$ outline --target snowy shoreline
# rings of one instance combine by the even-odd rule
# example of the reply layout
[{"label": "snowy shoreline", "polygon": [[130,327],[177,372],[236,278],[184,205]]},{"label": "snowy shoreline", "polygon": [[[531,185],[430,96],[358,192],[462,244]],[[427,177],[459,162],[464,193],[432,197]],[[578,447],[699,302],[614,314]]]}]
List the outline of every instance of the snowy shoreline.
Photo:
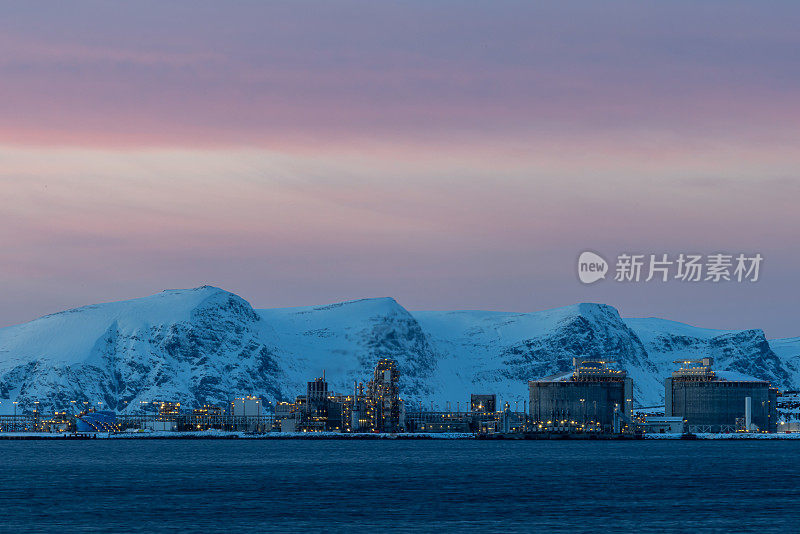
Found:
[{"label": "snowy shoreline", "polygon": [[27,432],[16,432],[0,433],[0,440],[7,439],[77,440],[92,439],[178,439],[195,440],[212,439],[285,440],[289,439],[310,440],[387,440],[412,440],[417,439],[432,440],[474,439],[474,435],[470,433],[442,433],[436,434],[420,433],[387,434],[357,433],[347,434],[332,432],[300,433],[292,433],[274,432],[263,434],[253,434],[242,432],[208,431],[203,432],[157,431],[155,432],[131,432],[76,434],[62,434]]},{"label": "snowy shoreline", "polygon": [[[243,432],[226,432],[222,431],[188,432],[162,431],[164,432],[129,432],[85,434],[63,434],[28,432],[14,432],[0,433],[0,440],[54,440],[58,441],[104,439],[175,439],[182,440],[235,439],[258,440],[458,440],[476,440],[476,435],[469,433],[424,433],[378,434],[363,433],[345,434],[332,432],[310,433],[288,433],[276,432],[264,434],[251,434]],[[697,440],[800,440],[800,433],[780,434],[746,433],[714,434],[701,433],[696,435]],[[681,440],[681,434],[646,434],[643,440]],[[573,441],[568,438],[558,441]],[[520,441],[516,439],[506,441]],[[582,439],[574,441],[587,441]]]},{"label": "snowy shoreline", "polygon": [[[770,434],[760,433],[743,433],[728,433],[724,434],[702,433],[696,434],[698,440],[767,440],[800,439],[800,433],[774,433]],[[681,439],[681,434],[647,434],[644,439]]]}]

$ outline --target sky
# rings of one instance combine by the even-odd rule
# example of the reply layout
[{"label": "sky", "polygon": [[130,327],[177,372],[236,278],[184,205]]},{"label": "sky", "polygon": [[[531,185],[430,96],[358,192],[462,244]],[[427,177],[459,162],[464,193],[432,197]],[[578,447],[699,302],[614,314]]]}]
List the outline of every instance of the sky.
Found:
[{"label": "sky", "polygon": [[[617,307],[625,318],[657,316],[710,328],[762,328],[769,337],[800,336],[797,319],[800,211],[800,5],[793,2],[421,2],[138,1],[134,2],[22,2],[0,6],[0,327],[70,307],[148,295],[164,289],[212,284],[239,294],[257,308],[320,304],[365,297],[393,296],[408,309],[484,309],[526,312],[583,302],[603,302]],[[592,285],[581,284],[576,273],[579,253],[594,250],[612,263],[620,253],[759,253],[764,257],[758,282],[614,282],[613,275]]]}]

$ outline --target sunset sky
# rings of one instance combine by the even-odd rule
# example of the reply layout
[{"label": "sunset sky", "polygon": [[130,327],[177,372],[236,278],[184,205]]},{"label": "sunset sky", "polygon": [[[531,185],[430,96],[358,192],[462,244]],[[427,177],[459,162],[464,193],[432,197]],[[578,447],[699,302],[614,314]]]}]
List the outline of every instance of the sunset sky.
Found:
[{"label": "sunset sky", "polygon": [[[769,337],[800,336],[798,317],[800,257],[800,4],[789,2],[263,2],[21,2],[0,7],[0,327],[62,309],[208,283],[235,292],[259,308],[317,304],[371,296],[393,296],[408,309],[478,309],[533,311],[581,302],[608,302],[627,317],[657,316],[712,328],[763,328]],[[761,253],[765,260],[757,283],[579,283],[576,274],[577,255],[588,248],[612,259],[619,253]]]}]

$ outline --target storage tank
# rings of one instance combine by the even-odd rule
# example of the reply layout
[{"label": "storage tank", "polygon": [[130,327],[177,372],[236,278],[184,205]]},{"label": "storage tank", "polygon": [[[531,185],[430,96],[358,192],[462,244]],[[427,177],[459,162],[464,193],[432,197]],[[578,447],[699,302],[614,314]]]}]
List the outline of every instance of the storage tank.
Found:
[{"label": "storage tank", "polygon": [[529,382],[530,415],[534,425],[541,425],[545,427],[581,427],[609,432],[613,431],[615,419],[615,410],[624,420],[630,417],[632,406],[633,383],[624,370],[613,369],[608,365],[614,362],[603,360],[585,360],[575,358],[573,362],[574,370],[570,373],[552,376],[539,380]]},{"label": "storage tank", "polygon": [[681,367],[665,380],[665,416],[684,417],[691,432],[701,432],[722,433],[746,430],[750,431],[777,432],[777,390],[771,387],[769,382],[730,371],[713,371],[713,358],[705,358],[700,360],[680,360],[676,361]]}]

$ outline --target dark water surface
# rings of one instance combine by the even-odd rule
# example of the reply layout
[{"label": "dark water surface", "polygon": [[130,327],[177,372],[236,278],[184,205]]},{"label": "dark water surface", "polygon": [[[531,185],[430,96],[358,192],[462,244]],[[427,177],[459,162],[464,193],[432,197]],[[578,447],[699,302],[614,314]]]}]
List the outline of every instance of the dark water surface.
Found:
[{"label": "dark water surface", "polygon": [[577,531],[767,531],[800,532],[800,441],[495,442],[477,441],[270,441],[240,440],[206,441],[97,440],[88,442],[0,441],[0,530],[7,532],[63,531],[68,532],[229,532],[233,531],[320,532],[383,530],[408,532],[441,531],[528,532],[541,529]]}]

